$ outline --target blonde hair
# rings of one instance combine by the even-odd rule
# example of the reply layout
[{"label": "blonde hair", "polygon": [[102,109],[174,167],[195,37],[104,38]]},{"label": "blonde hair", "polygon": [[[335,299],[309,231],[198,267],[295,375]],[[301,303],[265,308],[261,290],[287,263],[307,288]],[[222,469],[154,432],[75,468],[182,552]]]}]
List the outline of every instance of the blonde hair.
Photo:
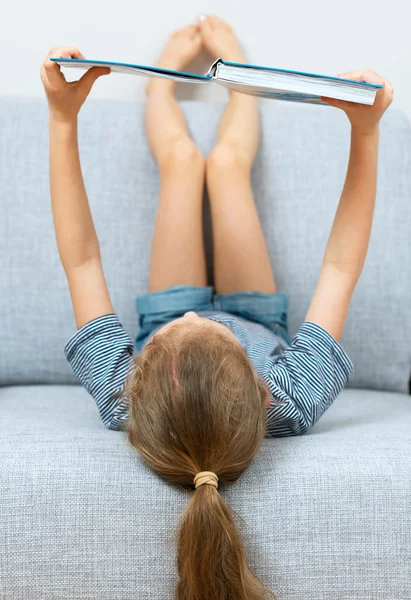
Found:
[{"label": "blonde hair", "polygon": [[266,434],[266,385],[258,375],[241,345],[221,332],[207,329],[200,331],[182,323],[154,337],[135,359],[135,367],[128,377],[123,393],[128,398],[129,414],[127,433],[130,442],[139,452],[147,464],[162,478],[172,483],[193,488],[193,495],[181,517],[177,533],[177,565],[179,578],[175,590],[174,600],[260,600],[274,596],[253,574],[248,567],[245,549],[234,521],[238,514],[228,506],[216,488],[206,484],[194,489],[194,476],[201,471],[211,471],[217,474],[220,487],[235,482],[251,463]]}]

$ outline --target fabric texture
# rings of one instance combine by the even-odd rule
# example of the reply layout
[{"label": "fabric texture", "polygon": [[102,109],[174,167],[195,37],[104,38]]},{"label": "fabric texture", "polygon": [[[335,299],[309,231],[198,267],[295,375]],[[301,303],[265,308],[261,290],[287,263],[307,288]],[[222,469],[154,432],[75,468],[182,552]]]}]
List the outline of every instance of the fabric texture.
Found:
[{"label": "fabric texture", "polygon": [[[48,386],[0,387],[0,598],[7,600],[171,600],[177,574],[175,559],[175,528],[193,493],[164,482],[148,468],[126,439],[125,433],[106,430],[93,400],[81,386]],[[297,438],[265,439],[251,466],[233,486],[218,486],[220,494],[245,522],[238,521],[252,570],[282,600],[409,600],[411,596],[411,421],[410,398],[400,394],[345,389],[312,430]]]},{"label": "fabric texture", "polygon": [[[62,351],[65,342],[76,329],[66,279],[58,257],[50,207],[48,172],[48,119],[46,99],[20,99],[3,97],[0,101],[0,179],[2,210],[0,225],[0,384],[39,383],[76,383]],[[267,101],[261,102],[262,138],[252,175],[253,189],[279,291],[287,294],[290,300],[288,316],[289,333],[292,337],[303,321],[315,288],[325,247],[345,177],[349,145],[349,123],[342,111]],[[411,217],[411,127],[400,112],[390,108],[381,123],[377,203],[370,245],[366,263],[353,297],[341,342],[355,365],[355,374],[347,386],[402,392],[408,392],[411,357],[411,268],[409,236]],[[103,265],[114,307],[129,336],[133,339],[138,335],[138,316],[135,310],[135,296],[147,292],[150,257],[159,188],[158,171],[145,139],[142,103],[89,100],[81,110],[79,120],[79,140],[84,177],[101,249]],[[224,107],[218,103],[186,102],[182,104],[192,135],[206,157],[215,142],[215,132]],[[209,282],[212,286],[212,258],[209,208],[207,200],[204,204],[204,224]]]},{"label": "fabric texture", "polygon": [[[317,324],[304,321],[289,345],[284,343],[284,348],[278,337],[262,325],[225,313],[209,311],[199,314],[225,325],[231,330],[247,353],[257,372],[266,382],[270,390],[271,404],[267,411],[267,436],[282,436],[301,435],[313,426],[334,401],[353,373],[353,365],[343,348],[330,334]],[[103,422],[108,429],[121,430],[125,428],[128,417],[129,399],[121,393],[134,364],[132,342],[114,313],[97,318],[81,327],[70,339],[65,346],[65,354],[75,374],[96,402]]]}]

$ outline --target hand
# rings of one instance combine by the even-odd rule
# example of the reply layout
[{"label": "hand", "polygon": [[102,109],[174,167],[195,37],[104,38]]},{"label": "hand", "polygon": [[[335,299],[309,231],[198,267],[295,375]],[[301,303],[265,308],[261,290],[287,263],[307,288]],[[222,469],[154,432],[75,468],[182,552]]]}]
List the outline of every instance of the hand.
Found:
[{"label": "hand", "polygon": [[378,128],[379,122],[385,111],[392,102],[394,90],[390,83],[378,75],[373,71],[365,69],[346,73],[336,76],[342,78],[383,85],[383,87],[377,90],[376,96],[373,105],[367,105],[333,99],[326,97],[321,97],[321,100],[335,107],[342,109],[347,115],[351,123],[353,129],[361,133],[374,133]]},{"label": "hand", "polygon": [[40,72],[41,77],[45,90],[49,106],[50,113],[54,120],[61,122],[71,122],[76,119],[79,111],[97,78],[103,75],[107,75],[112,71],[108,68],[98,67],[94,67],[88,70],[78,81],[72,82],[67,82],[58,64],[50,60],[50,57],[63,58],[85,58],[77,48],[73,47],[58,47],[52,49],[42,64]]}]

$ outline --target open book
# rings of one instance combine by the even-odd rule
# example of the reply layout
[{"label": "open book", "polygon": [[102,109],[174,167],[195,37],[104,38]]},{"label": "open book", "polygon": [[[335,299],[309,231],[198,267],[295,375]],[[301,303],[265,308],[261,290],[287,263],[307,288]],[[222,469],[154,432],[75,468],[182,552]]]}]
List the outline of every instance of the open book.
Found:
[{"label": "open book", "polygon": [[205,75],[200,75],[148,66],[115,62],[70,58],[50,58],[62,67],[73,67],[83,69],[88,69],[92,67],[108,67],[114,72],[126,73],[161,77],[179,81],[205,84],[213,81],[235,91],[252,95],[289,101],[312,103],[326,105],[320,98],[322,96],[364,104],[372,105],[378,89],[383,86],[321,75],[224,61],[220,58],[215,61]]}]

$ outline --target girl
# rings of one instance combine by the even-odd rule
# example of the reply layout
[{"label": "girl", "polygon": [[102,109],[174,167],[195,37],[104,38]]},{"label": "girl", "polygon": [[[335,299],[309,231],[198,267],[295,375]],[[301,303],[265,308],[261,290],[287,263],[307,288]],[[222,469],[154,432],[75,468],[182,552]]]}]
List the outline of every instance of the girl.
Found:
[{"label": "girl", "polygon": [[[305,320],[291,341],[287,332],[287,296],[277,290],[250,185],[250,173],[260,137],[256,98],[232,91],[218,130],[216,145],[206,160],[190,138],[184,117],[173,95],[174,81],[152,79],[147,87],[146,126],[149,145],[158,165],[161,183],[158,211],[153,242],[149,291],[136,299],[141,327],[134,346],[114,312],[103,273],[98,242],[82,178],[77,139],[77,115],[95,80],[109,69],[91,68],[78,82],[68,84],[50,56],[84,58],[77,48],[54,48],[42,66],[41,74],[49,104],[51,199],[59,253],[68,281],[78,330],[64,348],[72,368],[96,402],[104,424],[111,429],[126,429],[129,440],[151,468],[167,481],[196,489],[180,523],[177,553],[178,578],[175,600],[261,600],[269,592],[248,569],[245,551],[230,508],[225,503],[217,488],[235,482],[254,459],[264,437],[297,435],[306,432],[330,406],[352,374],[352,363],[339,343],[353,291],[363,268],[369,241],[376,191],[379,121],[392,100],[392,86],[369,70],[343,74],[347,78],[383,84],[372,107],[326,99],[328,103],[345,111],[351,123],[351,151],[346,180],[325,253],[318,283]],[[233,29],[219,19],[210,16],[172,35],[158,63],[162,68],[183,69],[204,47],[216,57],[246,63]],[[213,228],[215,289],[207,286],[201,220],[204,181],[208,187]]]}]

